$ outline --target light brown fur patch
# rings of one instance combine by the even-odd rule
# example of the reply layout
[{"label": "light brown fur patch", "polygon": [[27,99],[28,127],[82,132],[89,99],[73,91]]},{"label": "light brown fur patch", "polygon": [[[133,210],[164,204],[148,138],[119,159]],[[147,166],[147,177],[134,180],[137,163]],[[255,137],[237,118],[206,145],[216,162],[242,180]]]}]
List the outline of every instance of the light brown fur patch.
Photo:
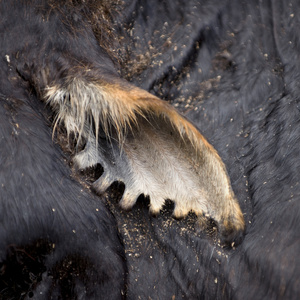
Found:
[{"label": "light brown fur patch", "polygon": [[[124,181],[126,188],[120,204],[127,209],[133,206],[140,194],[150,195],[150,211],[157,214],[167,198],[175,202],[174,217],[185,217],[191,210],[199,215],[206,214],[210,216],[219,224],[219,228],[226,236],[227,232],[238,232],[244,230],[244,221],[242,213],[232,190],[225,166],[216,151],[206,140],[195,127],[184,118],[170,105],[145,91],[130,85],[120,79],[119,82],[87,82],[76,78],[68,81],[64,87],[53,86],[48,88],[46,94],[47,101],[57,112],[57,117],[55,125],[61,124],[66,127],[68,134],[73,132],[79,141],[83,137],[88,141],[86,148],[75,156],[74,160],[81,169],[99,163],[104,167],[104,176],[94,183],[94,188],[102,193],[113,181]],[[98,138],[99,130],[103,130],[107,140],[98,146]]]}]

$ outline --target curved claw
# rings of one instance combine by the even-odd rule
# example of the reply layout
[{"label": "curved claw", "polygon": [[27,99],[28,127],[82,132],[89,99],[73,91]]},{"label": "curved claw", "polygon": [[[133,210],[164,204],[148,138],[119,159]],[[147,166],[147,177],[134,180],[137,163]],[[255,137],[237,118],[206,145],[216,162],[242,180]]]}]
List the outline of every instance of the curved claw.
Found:
[{"label": "curved claw", "polygon": [[136,203],[137,199],[141,193],[139,192],[134,193],[134,192],[127,188],[126,188],[122,197],[119,203],[122,208],[126,210],[127,210],[133,207],[134,204]]},{"label": "curved claw", "polygon": [[167,198],[162,197],[158,196],[150,196],[150,204],[149,209],[150,213],[154,216],[158,215],[164,204]]},{"label": "curved claw", "polygon": [[103,172],[105,173],[97,180],[93,183],[93,188],[98,192],[96,193],[102,194],[111,186],[114,181],[117,181],[114,178],[110,177],[110,176],[107,172]]}]

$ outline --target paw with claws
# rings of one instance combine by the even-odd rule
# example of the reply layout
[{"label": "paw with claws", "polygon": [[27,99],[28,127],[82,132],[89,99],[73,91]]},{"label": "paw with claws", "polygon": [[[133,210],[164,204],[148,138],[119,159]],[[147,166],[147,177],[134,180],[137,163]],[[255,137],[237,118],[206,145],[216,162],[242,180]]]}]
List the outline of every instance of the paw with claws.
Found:
[{"label": "paw with claws", "polygon": [[57,124],[63,124],[68,132],[75,132],[79,140],[83,136],[87,142],[85,148],[74,156],[74,161],[79,168],[87,168],[100,163],[104,169],[103,175],[93,183],[93,188],[99,193],[104,193],[113,182],[120,181],[125,184],[125,190],[120,203],[122,208],[129,209],[134,205],[141,193],[150,198],[150,212],[157,215],[167,199],[172,200],[175,204],[173,215],[177,218],[185,217],[191,210],[200,217],[207,215],[214,219],[217,224],[221,240],[227,243],[231,243],[240,237],[244,230],[244,219],[238,203],[232,190],[229,178],[224,165],[216,151],[205,139],[193,125],[176,112],[172,106],[148,93],[124,82],[117,83],[88,83],[78,80],[73,80],[63,87],[53,87],[48,90],[47,98],[49,102],[57,111]]}]

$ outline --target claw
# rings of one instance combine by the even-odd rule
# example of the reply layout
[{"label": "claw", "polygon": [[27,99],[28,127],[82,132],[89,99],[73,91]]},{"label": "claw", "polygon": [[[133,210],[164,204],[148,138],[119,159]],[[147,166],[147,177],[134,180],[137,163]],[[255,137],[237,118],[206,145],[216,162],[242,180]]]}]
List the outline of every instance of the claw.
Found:
[{"label": "claw", "polygon": [[106,172],[104,172],[104,174],[97,180],[93,183],[93,189],[97,191],[97,193],[102,194],[112,185],[112,183],[116,181],[113,177],[109,177],[111,176]]},{"label": "claw", "polygon": [[157,196],[159,197],[152,196],[151,198],[150,196],[150,203],[149,210],[151,214],[155,216],[159,214],[165,202],[165,199],[162,197]]},{"label": "claw", "polygon": [[141,193],[140,192],[136,193],[134,193],[127,188],[127,189],[125,189],[124,193],[119,203],[122,208],[126,210],[131,209],[135,203],[136,203],[137,199]]},{"label": "claw", "polygon": [[181,205],[181,206],[177,204],[174,209],[173,213],[173,217],[177,219],[181,219],[185,217],[188,214],[189,210]]},{"label": "claw", "polygon": [[79,166],[82,170],[83,169],[96,165],[98,162],[98,153],[96,145],[95,139],[91,136],[88,140],[85,147],[86,148],[74,156],[73,161],[78,168]]}]

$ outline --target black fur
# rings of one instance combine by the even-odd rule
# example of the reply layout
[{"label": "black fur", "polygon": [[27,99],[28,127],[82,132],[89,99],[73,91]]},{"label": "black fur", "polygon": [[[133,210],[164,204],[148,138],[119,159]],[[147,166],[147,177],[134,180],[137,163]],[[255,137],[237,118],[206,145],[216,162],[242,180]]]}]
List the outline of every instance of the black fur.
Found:
[{"label": "black fur", "polygon": [[[90,24],[95,24],[95,20],[88,20],[89,5],[93,8],[97,1],[35,1],[2,1],[0,3],[0,166],[0,257],[1,261],[0,293],[1,299],[116,299],[121,298],[138,299],[296,299],[300,297],[300,239],[298,227],[300,219],[299,188],[300,152],[299,55],[300,51],[298,30],[300,6],[297,1],[173,1],[127,1],[119,12],[108,14],[109,24],[103,21],[104,31],[97,36]],[[51,113],[41,100],[40,94],[48,81],[63,78],[66,72],[75,75],[81,73],[72,68],[72,57],[84,62],[104,70],[101,76],[110,77],[118,72],[133,83],[170,102],[196,124],[217,150],[225,163],[246,221],[246,233],[240,246],[222,248],[216,236],[214,221],[206,225],[206,230],[197,227],[193,213],[183,220],[176,220],[171,217],[173,206],[168,202],[162,213],[155,218],[149,215],[144,198],[129,212],[122,211],[117,204],[122,195],[123,186],[114,184],[103,198],[89,191],[89,177],[78,178],[69,164],[69,152],[52,141]],[[111,52],[106,49],[118,46],[106,42],[112,39],[106,31],[112,29],[120,41],[118,48]],[[49,79],[41,71],[46,64],[49,69]],[[52,18],[51,26],[46,26],[42,18]],[[106,39],[102,47],[98,46],[99,35]],[[72,39],[76,33],[80,38]]]}]

